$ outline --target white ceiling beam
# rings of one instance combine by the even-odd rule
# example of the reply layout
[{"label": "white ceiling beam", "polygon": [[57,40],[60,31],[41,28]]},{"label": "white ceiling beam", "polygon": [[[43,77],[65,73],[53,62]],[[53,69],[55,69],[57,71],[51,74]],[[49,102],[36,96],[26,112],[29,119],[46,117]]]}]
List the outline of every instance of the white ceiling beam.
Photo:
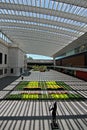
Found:
[{"label": "white ceiling beam", "polygon": [[74,38],[69,37],[71,38],[67,37],[62,36],[64,35],[60,36],[62,35],[57,35],[57,37],[55,37],[51,34],[49,38],[49,36],[46,32],[46,38],[45,35],[41,35],[40,33],[36,34],[37,32],[35,34],[35,31],[27,31],[29,30],[24,31],[23,29],[18,30],[20,29],[10,29],[6,28],[8,29],[3,29],[4,32],[12,37],[17,38],[15,37],[19,37],[20,40],[21,37],[25,39],[28,38],[40,39],[45,40],[52,41],[56,43],[57,41],[58,43],[58,39],[60,42],[60,40],[64,42],[64,44],[66,40],[67,42],[72,40]]},{"label": "white ceiling beam", "polygon": [[68,39],[68,40],[72,38],[70,36],[66,36],[64,37],[64,35],[60,34],[55,33],[57,34],[45,32],[34,30],[28,30],[21,28],[22,29],[18,28],[20,29],[15,28],[3,27],[5,28],[1,27],[3,28],[0,30],[5,31],[8,33],[9,32],[18,32],[20,35],[20,33],[24,35],[28,35],[27,34],[31,35],[31,34],[35,36],[43,37],[48,38],[48,37],[51,38],[59,39],[57,38],[62,37],[63,39],[63,37],[67,39]]},{"label": "white ceiling beam", "polygon": [[[6,29],[8,28],[2,30],[10,35],[11,35],[13,36],[11,37],[16,36],[22,37],[20,36],[24,37],[22,36],[27,37],[32,37],[44,39],[48,39],[49,41],[49,39],[54,41],[58,41],[59,39],[63,39],[69,41],[73,38],[69,37],[66,36],[64,37],[65,36],[58,34],[57,36],[56,34],[54,35],[50,33],[51,34],[44,32],[46,33],[43,33],[35,31],[30,31],[32,30],[27,31],[27,32],[21,29],[22,30],[11,29]],[[17,34],[17,32],[18,32],[18,33]]]},{"label": "white ceiling beam", "polygon": [[0,2],[0,9],[12,10],[19,11],[23,11],[36,13],[48,15],[53,16],[64,18],[69,19],[76,21],[83,22],[83,23],[87,23],[87,17],[85,17],[78,15],[65,12],[61,11],[56,11],[56,12],[55,14],[55,10],[47,9],[48,8],[35,7],[27,5],[24,5],[20,4],[22,5],[14,4]]},{"label": "white ceiling beam", "polygon": [[[10,15],[8,14],[4,15],[0,14],[0,18],[2,19],[11,20],[16,20],[30,22],[34,22],[39,23],[52,25],[60,27],[62,27],[70,29],[79,31],[84,32],[86,32],[87,30],[87,29],[82,27],[82,28],[79,26],[74,25],[67,23],[61,22],[50,20],[45,19],[41,18],[42,19],[30,17],[24,16],[14,15]],[[4,23],[2,22],[1,22],[2,24]]]},{"label": "white ceiling beam", "polygon": [[[74,38],[69,37],[71,38],[67,37],[61,36],[58,35],[57,37],[53,37],[53,35],[50,36],[52,37],[44,37],[46,36],[42,35],[41,36],[36,34],[35,32],[27,31],[26,32],[21,30],[20,28],[20,30],[16,29],[11,30],[10,28],[8,32],[8,29],[4,30],[6,29],[2,30],[9,35],[11,35],[9,36],[15,39],[20,39],[18,40],[22,39],[26,40],[24,39],[31,39],[29,38],[41,40],[47,41],[46,40],[50,42],[52,42],[56,44],[59,42],[62,43],[60,42],[66,43],[72,40]],[[40,34],[40,33],[39,32],[39,34]]]},{"label": "white ceiling beam", "polygon": [[[15,27],[20,27],[21,30],[21,28],[25,28],[25,31],[30,28],[33,29],[42,30],[43,31],[47,31],[55,33],[58,33],[66,35],[73,37],[78,37],[79,35],[79,33],[72,32],[60,29],[53,28],[49,27],[45,27],[36,25],[31,25],[33,24],[29,25],[18,23],[9,23],[5,22],[7,23],[1,23],[2,26],[5,26],[10,27],[11,26],[12,28],[12,25],[15,29]],[[5,27],[1,27],[3,28]],[[14,29],[13,28],[13,30],[14,30]],[[18,29],[19,29],[19,28],[18,28]]]},{"label": "white ceiling beam", "polygon": [[46,39],[40,39],[42,38],[38,39],[33,37],[27,37],[25,38],[21,36],[17,37],[18,36],[13,36],[14,40],[16,37],[17,42],[18,41],[24,42],[23,41],[29,42],[30,40],[33,41],[41,41],[42,42],[43,40],[44,44],[50,43],[49,44],[51,45],[52,44],[56,46],[64,45],[67,44],[68,41],[63,39],[59,39],[58,41],[53,41]]}]

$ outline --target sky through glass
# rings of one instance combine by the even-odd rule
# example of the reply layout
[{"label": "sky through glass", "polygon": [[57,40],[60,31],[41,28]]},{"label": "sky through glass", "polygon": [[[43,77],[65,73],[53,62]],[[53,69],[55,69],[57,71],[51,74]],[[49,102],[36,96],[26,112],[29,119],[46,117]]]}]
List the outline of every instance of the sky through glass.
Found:
[{"label": "sky through glass", "polygon": [[27,54],[28,59],[30,57],[32,57],[34,59],[41,59],[48,60],[52,60],[54,58],[45,56],[33,54]]}]

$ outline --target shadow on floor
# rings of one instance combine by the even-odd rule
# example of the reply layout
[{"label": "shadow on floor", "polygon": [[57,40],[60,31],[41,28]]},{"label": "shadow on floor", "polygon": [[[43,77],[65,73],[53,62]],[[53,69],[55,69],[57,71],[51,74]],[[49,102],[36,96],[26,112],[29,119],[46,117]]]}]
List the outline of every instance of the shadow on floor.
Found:
[{"label": "shadow on floor", "polygon": [[8,85],[20,77],[18,76],[5,76],[7,77],[0,78],[0,91],[6,87]]}]

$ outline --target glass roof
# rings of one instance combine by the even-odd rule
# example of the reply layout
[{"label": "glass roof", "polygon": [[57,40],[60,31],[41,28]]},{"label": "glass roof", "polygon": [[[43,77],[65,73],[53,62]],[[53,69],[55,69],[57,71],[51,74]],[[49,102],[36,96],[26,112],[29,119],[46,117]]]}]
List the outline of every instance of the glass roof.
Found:
[{"label": "glass roof", "polygon": [[[54,51],[55,53],[58,49],[58,51],[63,48],[61,46],[59,47],[60,40],[61,42],[62,40],[63,47],[67,45],[71,42],[79,37],[86,32],[87,32],[87,2],[84,0],[73,0],[69,2],[69,0],[63,1],[65,0],[0,0],[0,28],[2,31],[4,33],[16,43],[20,45],[21,43],[23,44],[26,42],[21,41],[21,33],[19,37],[18,38],[16,34],[19,32],[19,28],[21,32],[22,31],[24,30],[25,33],[24,36],[26,35],[26,30],[28,30],[29,35],[27,36],[29,39],[30,32],[31,34],[30,30],[34,31],[35,32],[33,33],[38,32],[40,36],[42,32],[44,36],[46,32],[46,37],[43,37],[49,40],[47,36],[51,35],[53,34],[51,42],[55,43],[54,42],[54,33],[56,37],[61,35],[61,39],[60,38],[59,42],[57,37],[56,41],[58,44],[58,48],[56,48],[53,50],[52,51],[53,46],[52,45],[51,51],[46,52],[49,53],[46,55],[50,55],[50,53]],[[39,38],[37,35],[37,39]],[[19,40],[16,39],[20,38],[19,39]],[[40,45],[40,43],[37,44]],[[15,27],[15,32],[14,30]],[[64,38],[64,43],[63,41]]]}]

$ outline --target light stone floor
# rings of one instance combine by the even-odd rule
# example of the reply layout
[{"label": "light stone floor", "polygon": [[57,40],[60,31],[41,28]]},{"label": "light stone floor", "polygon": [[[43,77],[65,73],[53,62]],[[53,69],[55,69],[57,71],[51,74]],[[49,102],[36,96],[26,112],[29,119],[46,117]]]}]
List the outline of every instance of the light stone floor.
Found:
[{"label": "light stone floor", "polygon": [[[51,130],[51,124],[50,126],[51,120],[51,112],[49,112],[49,106],[52,105],[53,101],[50,100],[46,101],[31,101],[33,100],[25,101],[19,101],[13,100],[15,101],[7,100],[3,100],[4,96],[10,92],[21,80],[21,78],[19,78],[6,87],[1,91],[0,92],[0,130]],[[83,100],[85,101],[57,101],[57,122],[59,125],[59,130],[87,130],[87,100]],[[31,71],[31,75],[27,76],[24,77],[24,80],[27,81],[53,81],[51,80],[59,81],[63,81],[68,84],[75,90],[76,90],[85,97],[87,98],[87,82],[84,81],[71,76],[69,76],[65,74],[51,70],[47,72],[35,72]]]}]

